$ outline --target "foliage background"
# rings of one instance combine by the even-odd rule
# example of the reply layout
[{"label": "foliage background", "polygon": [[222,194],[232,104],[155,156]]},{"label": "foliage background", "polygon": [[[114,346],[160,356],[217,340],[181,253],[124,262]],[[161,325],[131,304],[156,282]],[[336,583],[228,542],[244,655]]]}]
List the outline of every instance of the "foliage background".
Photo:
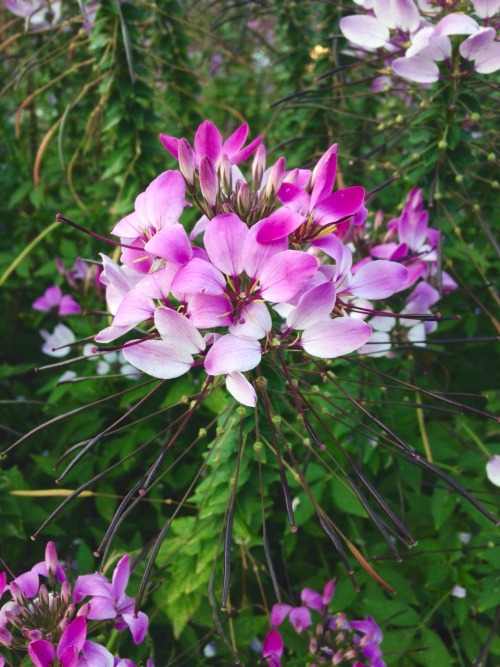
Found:
[{"label": "foliage background", "polygon": [[[370,192],[395,176],[399,178],[370,198],[371,217],[381,207],[388,217],[396,215],[410,187],[423,187],[433,224],[446,235],[443,264],[460,286],[440,304],[443,313],[461,317],[441,323],[436,338],[460,341],[400,352],[398,359],[380,359],[375,366],[391,377],[412,382],[430,391],[468,394],[456,398],[479,410],[495,411],[492,337],[498,334],[494,224],[498,186],[494,83],[486,77],[471,78],[458,87],[447,82],[425,89],[397,84],[389,94],[371,94],[370,82],[384,63],[365,64],[348,54],[338,29],[338,18],[354,9],[352,4],[267,0],[235,3],[167,0],[118,3],[104,0],[91,30],[85,32],[78,2],[63,3],[63,21],[41,32],[25,32],[23,22],[2,10],[0,268],[2,297],[1,429],[6,446],[45,421],[100,399],[107,399],[94,408],[46,426],[0,461],[0,556],[15,572],[23,571],[41,556],[44,541],[51,537],[79,573],[99,567],[94,555],[120,501],[144,471],[141,454],[125,458],[151,438],[150,455],[169,435],[168,424],[185,409],[185,398],[197,389],[186,377],[166,384],[136,414],[161,413],[101,441],[65,478],[62,488],[73,489],[119,460],[127,459],[54,518],[34,544],[28,538],[61,502],[54,480],[61,471],[60,457],[76,444],[91,438],[118,418],[148,390],[120,377],[95,377],[93,361],[77,362],[78,375],[92,379],[56,386],[64,367],[35,373],[33,369],[52,362],[40,352],[40,327],[52,329],[57,319],[31,310],[31,303],[54,281],[69,290],[54,261],[58,256],[69,269],[78,257],[97,259],[105,244],[54,222],[57,211],[102,235],[133,206],[134,199],[160,171],[176,166],[157,138],[159,132],[191,139],[198,124],[209,117],[226,135],[247,121],[254,136],[262,133],[272,159],[286,153],[288,166],[309,166],[334,140],[339,142],[341,180],[347,185],[360,183]],[[152,616],[151,640],[138,657],[154,654],[157,665],[227,665],[235,659],[214,630],[214,617],[245,665],[262,664],[253,640],[264,636],[268,627],[267,612],[275,601],[262,544],[262,502],[273,560],[283,597],[296,603],[302,586],[320,589],[329,577],[338,581],[333,605],[351,618],[373,615],[384,629],[384,656],[388,665],[497,665],[499,661],[500,549],[495,528],[451,489],[384,446],[371,447],[364,429],[341,417],[334,406],[326,419],[336,438],[362,463],[373,482],[399,513],[419,543],[397,564],[357,500],[348,493],[331,467],[317,459],[300,436],[293,444],[316,498],[397,594],[392,596],[357,566],[358,593],[352,585],[298,484],[291,482],[297,501],[298,534],[289,533],[274,458],[262,452],[263,502],[258,489],[259,464],[250,417],[228,409],[223,393],[214,395],[183,433],[161,482],[121,525],[108,555],[132,551],[142,572],[145,552],[179,503],[210,447],[216,448],[159,551],[144,609]],[[500,450],[496,422],[434,401],[407,388],[380,389],[379,378],[339,360],[334,369],[339,378],[375,384],[346,384],[372,411],[422,454],[429,444],[434,461],[494,512],[499,492],[485,479],[485,461]],[[219,610],[222,565],[219,542],[234,471],[239,423],[246,437],[238,484],[232,557],[231,614]],[[79,284],[77,296],[88,315],[70,319],[77,338],[89,337],[101,324],[102,296],[91,281]],[[450,593],[456,584],[465,587],[468,596],[460,600]],[[300,432],[296,415],[284,411],[282,417]],[[215,640],[216,654],[208,658],[204,647]],[[466,545],[459,539],[462,532],[472,536]],[[299,641],[290,630],[286,645]]]}]

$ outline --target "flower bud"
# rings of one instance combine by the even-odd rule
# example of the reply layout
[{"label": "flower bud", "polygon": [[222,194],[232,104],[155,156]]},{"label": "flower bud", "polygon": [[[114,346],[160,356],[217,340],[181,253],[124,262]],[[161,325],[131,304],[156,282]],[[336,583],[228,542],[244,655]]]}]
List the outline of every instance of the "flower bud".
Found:
[{"label": "flower bud", "polygon": [[228,156],[225,154],[223,154],[220,159],[218,165],[218,177],[221,184],[223,190],[228,197],[232,193],[232,184],[231,165]]},{"label": "flower bud", "polygon": [[194,152],[189,143],[186,139],[182,138],[179,140],[178,150],[179,170],[189,186],[193,186],[195,178],[195,171]]},{"label": "flower bud", "polygon": [[212,210],[215,209],[218,191],[218,184],[213,162],[208,157],[204,156],[200,160],[199,176],[201,193],[206,203]]},{"label": "flower bud", "polygon": [[76,615],[77,617],[81,616],[85,618],[87,617],[90,610],[90,606],[88,602],[86,602],[79,608]]},{"label": "flower bud", "polygon": [[266,160],[266,150],[263,144],[262,144],[257,148],[252,165],[252,180],[254,189],[258,189],[261,182],[265,170]]},{"label": "flower bud", "polygon": [[286,162],[285,157],[280,157],[276,163],[273,166],[270,172],[265,188],[265,195],[266,199],[271,200],[275,197],[284,179]]},{"label": "flower bud", "polygon": [[239,186],[237,192],[237,209],[240,217],[244,218],[247,214],[249,210],[250,206],[250,202],[249,189],[246,183],[239,182],[237,185]]},{"label": "flower bud", "polygon": [[49,594],[47,588],[43,583],[39,588],[38,594],[40,606],[43,606],[48,608],[50,605],[50,599]]},{"label": "flower bud", "polygon": [[62,601],[65,606],[69,604],[71,600],[71,586],[68,581],[64,581],[61,587],[61,597]]}]

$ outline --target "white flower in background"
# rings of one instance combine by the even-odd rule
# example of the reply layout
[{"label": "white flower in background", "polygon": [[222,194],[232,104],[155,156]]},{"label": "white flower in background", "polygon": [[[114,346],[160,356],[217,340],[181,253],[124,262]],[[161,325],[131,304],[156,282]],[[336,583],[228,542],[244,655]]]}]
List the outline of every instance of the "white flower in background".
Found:
[{"label": "white flower in background", "polygon": [[500,486],[500,455],[494,455],[488,462],[486,465],[486,473],[488,478],[490,482],[497,486]]}]

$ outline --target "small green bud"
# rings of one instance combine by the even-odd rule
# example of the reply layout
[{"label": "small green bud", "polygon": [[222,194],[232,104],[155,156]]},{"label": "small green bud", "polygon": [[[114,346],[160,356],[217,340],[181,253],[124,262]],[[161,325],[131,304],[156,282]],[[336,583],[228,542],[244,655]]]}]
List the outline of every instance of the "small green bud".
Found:
[{"label": "small green bud", "polygon": [[441,200],[442,199],[442,195],[440,191],[438,189],[434,194],[434,200],[437,201]]},{"label": "small green bud", "polygon": [[282,419],[280,415],[274,415],[272,418],[272,423],[276,425],[280,425],[282,420]]},{"label": "small green bud", "polygon": [[243,416],[246,414],[246,410],[243,406],[239,406],[236,410],[236,411],[239,416]]},{"label": "small green bud", "polygon": [[376,170],[376,166],[375,164],[371,164],[368,166],[368,170],[370,171],[374,171]]},{"label": "small green bud", "polygon": [[498,181],[499,180],[496,180],[492,181],[491,185],[493,189],[499,189],[500,185]]},{"label": "small green bud", "polygon": [[253,445],[253,450],[258,454],[260,453],[263,447],[263,446],[262,442],[258,441],[256,441]]},{"label": "small green bud", "polygon": [[441,139],[438,143],[438,147],[440,150],[444,150],[446,149],[448,145],[446,140],[445,139]]},{"label": "small green bud", "polygon": [[480,114],[476,112],[475,112],[470,115],[471,122],[477,123],[480,119]]},{"label": "small green bud", "polygon": [[221,427],[217,427],[216,430],[216,436],[218,437],[224,434],[224,429]]},{"label": "small green bud", "polygon": [[376,130],[379,131],[383,131],[385,129],[386,125],[384,123],[380,123],[377,127]]},{"label": "small green bud", "polygon": [[492,152],[487,155],[487,160],[490,162],[494,162],[496,160],[496,156],[495,153]]},{"label": "small green bud", "polygon": [[200,428],[199,431],[198,436],[199,438],[203,438],[207,436],[207,430],[204,428]]},{"label": "small green bud", "polygon": [[183,404],[187,404],[189,400],[189,397],[186,395],[184,395],[180,398],[179,403]]},{"label": "small green bud", "polygon": [[398,114],[396,117],[395,122],[399,124],[403,123],[404,118],[402,114]]},{"label": "small green bud", "polygon": [[459,184],[461,184],[463,182],[464,178],[462,174],[457,174],[455,177],[455,181]]},{"label": "small green bud", "polygon": [[417,160],[421,157],[420,153],[417,152],[413,152],[412,156],[412,160]]}]

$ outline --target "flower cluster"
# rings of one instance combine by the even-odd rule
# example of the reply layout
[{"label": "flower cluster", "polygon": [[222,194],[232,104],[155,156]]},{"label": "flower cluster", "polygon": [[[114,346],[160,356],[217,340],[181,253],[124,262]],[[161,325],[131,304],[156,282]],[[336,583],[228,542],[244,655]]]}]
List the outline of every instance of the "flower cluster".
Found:
[{"label": "flower cluster", "polygon": [[[500,66],[500,45],[495,27],[490,24],[490,19],[500,10],[500,2],[496,0],[474,0],[464,3],[464,12],[453,11],[440,18],[441,7],[445,7],[447,3],[440,3],[436,6],[422,0],[417,4],[411,0],[362,0],[358,2],[369,14],[347,16],[341,19],[340,28],[345,37],[358,47],[371,51],[381,48],[389,55],[392,71],[402,78],[424,84],[435,83],[441,76],[456,77],[467,75],[474,71],[487,74],[497,71]],[[454,47],[455,36],[465,37],[458,47],[458,53]],[[469,15],[471,11],[479,20]],[[441,72],[440,63],[445,68]],[[399,57],[403,51],[405,57]]]},{"label": "flower cluster", "polygon": [[[81,575],[77,578],[72,588],[58,559],[54,542],[48,542],[45,552],[45,560],[34,565],[32,569],[16,577],[8,585],[5,571],[0,573],[0,599],[7,592],[11,597],[0,608],[0,648],[5,647],[9,653],[0,652],[0,667],[11,664],[7,656],[27,653],[36,667],[135,667],[131,660],[116,658],[103,646],[86,638],[96,628],[88,622],[110,620],[117,630],[129,629],[135,644],[142,643],[147,631],[149,618],[143,613],[134,611],[135,601],[125,593],[130,573],[130,558],[126,554],[116,565],[111,582],[102,574]],[[150,659],[147,667],[154,667]]]},{"label": "flower cluster", "polygon": [[[211,378],[224,375],[228,391],[243,405],[256,406],[256,389],[244,374],[255,370],[260,377],[260,366],[270,357],[300,353],[330,360],[361,348],[372,335],[372,327],[363,320],[375,312],[367,300],[386,299],[414,282],[413,274],[421,271],[410,259],[423,253],[419,227],[412,246],[405,239],[412,232],[401,224],[401,244],[408,246],[409,259],[402,250],[384,258],[372,256],[356,261],[347,240],[353,229],[364,229],[367,213],[364,188],[357,185],[336,189],[337,145],[331,146],[312,169],[287,169],[284,156],[266,170],[266,152],[259,137],[245,147],[249,127],[242,125],[225,142],[212,122],[205,121],[197,130],[193,148],[186,139],[161,135],[162,143],[179,162],[179,169],[162,172],[135,201],[135,210],[120,221],[111,232],[121,238],[121,264],[104,255],[101,281],[106,287],[106,300],[113,319],[94,339],[100,344],[110,343],[134,330],[143,334],[116,346],[130,364],[151,376],[164,379],[175,378],[198,366]],[[202,214],[189,235],[180,219],[188,205],[188,197]],[[237,165],[255,153],[248,181]]]},{"label": "flower cluster", "polygon": [[265,638],[262,647],[263,656],[270,667],[281,667],[285,646],[281,633],[276,629],[287,617],[297,633],[307,637],[307,664],[313,667],[323,664],[338,665],[345,665],[349,664],[353,667],[385,667],[385,662],[381,659],[382,652],[379,646],[383,638],[381,630],[374,620],[368,616],[364,620],[348,621],[344,613],[330,614],[329,607],[334,591],[334,581],[328,581],[321,594],[309,588],[304,588],[301,593],[301,605],[296,607],[285,604],[273,606],[270,621],[272,628]]},{"label": "flower cluster", "polygon": [[[53,26],[61,21],[62,5],[61,0],[4,0],[5,8],[15,15],[24,19],[26,24],[26,28],[35,31],[47,28]],[[83,21],[83,26],[87,33],[89,33],[94,22],[97,11],[100,5],[100,0],[88,0],[79,3]]]}]

